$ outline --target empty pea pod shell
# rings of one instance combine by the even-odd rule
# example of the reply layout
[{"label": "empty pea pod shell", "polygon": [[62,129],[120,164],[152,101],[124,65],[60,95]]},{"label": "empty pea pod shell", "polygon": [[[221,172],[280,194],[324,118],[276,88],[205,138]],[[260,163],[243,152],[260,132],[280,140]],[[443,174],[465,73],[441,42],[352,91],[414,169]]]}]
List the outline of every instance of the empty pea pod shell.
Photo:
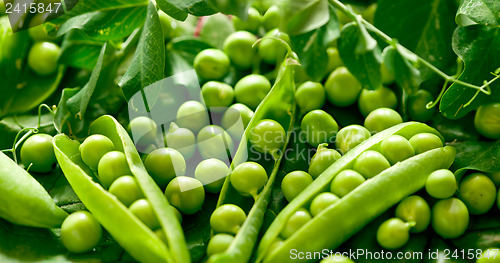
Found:
[{"label": "empty pea pod shell", "polygon": [[34,227],[53,228],[60,227],[62,223],[68,214],[57,206],[45,189],[27,172],[2,152],[0,152],[0,217],[5,219],[13,223],[21,225]]},{"label": "empty pea pod shell", "polygon": [[409,122],[395,126],[377,134],[350,151],[327,169],[320,176],[289,204],[285,207],[273,222],[264,235],[257,251],[257,262],[294,262],[290,257],[290,249],[297,249],[306,252],[320,251],[325,248],[334,249],[360,230],[371,221],[407,196],[416,192],[424,187],[427,176],[433,171],[450,167],[454,160],[456,151],[453,147],[447,146],[434,149],[415,156],[394,165],[364,183],[344,197],[327,208],[307,223],[289,238],[271,251],[267,251],[271,243],[276,239],[285,223],[292,214],[321,192],[326,190],[332,179],[341,171],[350,167],[356,158],[363,152],[367,150],[377,150],[382,140],[394,134],[401,135],[408,138],[415,134],[429,132],[441,136],[436,130],[422,123]]},{"label": "empty pea pod shell", "polygon": [[161,190],[147,173],[133,143],[123,127],[112,116],[103,116],[92,123],[90,128],[91,134],[103,134],[113,141],[116,149],[124,152],[132,174],[136,179],[146,198],[151,203],[155,213],[166,234],[168,246],[162,240],[113,195],[108,192],[99,184],[93,181],[92,172],[82,161],[79,150],[79,143],[70,139],[65,135],[57,135],[54,140],[54,146],[57,159],[68,181],[82,202],[101,224],[130,255],[140,262],[190,262],[190,257],[180,225],[173,210],[164,196]]}]

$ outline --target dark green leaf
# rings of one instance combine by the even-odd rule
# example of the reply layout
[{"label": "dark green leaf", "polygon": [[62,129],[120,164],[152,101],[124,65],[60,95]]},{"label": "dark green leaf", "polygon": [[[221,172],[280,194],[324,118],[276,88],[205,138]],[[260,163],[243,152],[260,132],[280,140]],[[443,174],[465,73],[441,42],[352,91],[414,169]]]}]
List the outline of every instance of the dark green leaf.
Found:
[{"label": "dark green leaf", "polygon": [[435,117],[431,121],[431,126],[436,128],[444,137],[447,142],[456,141],[475,141],[479,140],[480,136],[476,130],[473,123],[474,116],[472,112],[463,118],[456,120],[451,120],[444,117],[440,114],[436,114]]},{"label": "dark green leaf", "polygon": [[422,81],[420,71],[415,67],[416,58],[411,59],[408,58],[409,54],[406,54],[404,48],[397,44],[397,47],[389,46],[384,50],[383,54],[384,60],[384,64],[386,67],[395,77],[397,84],[405,91],[406,95],[410,95],[417,91],[419,86]]},{"label": "dark green leaf", "polygon": [[457,154],[452,167],[459,176],[463,175],[468,170],[475,170],[483,172],[487,172],[500,171],[500,141],[495,142],[481,141],[469,141],[465,142],[458,142],[451,144],[457,148]]},{"label": "dark green leaf", "polygon": [[341,37],[338,44],[338,49],[342,60],[348,69],[362,84],[363,88],[374,90],[382,85],[380,70],[382,57],[380,49],[377,45],[373,50],[368,50],[364,53],[360,53],[356,52],[357,46],[360,41],[365,42],[361,39],[365,36],[360,33],[359,27],[355,23],[350,23],[343,27],[341,33]]},{"label": "dark green leaf", "polygon": [[81,30],[91,38],[98,40],[112,40],[124,38],[129,35],[144,22],[144,18],[147,10],[145,6],[140,6],[136,7],[133,7],[101,11],[103,10],[87,13],[71,18],[63,23],[57,32],[57,35],[60,36],[74,29],[78,29]]},{"label": "dark green leaf", "polygon": [[330,17],[328,2],[327,0],[291,0],[291,1],[282,1],[282,7],[284,11],[284,25],[283,31],[291,35],[302,34],[311,31],[320,27],[327,23]]},{"label": "dark green leaf", "polygon": [[[135,94],[142,91],[151,84],[163,79],[164,75],[165,61],[165,49],[163,33],[158,15],[154,4],[150,3],[147,17],[136,52],[128,70],[122,78],[119,83],[127,101],[131,99]],[[147,98],[142,98],[152,105],[156,102],[159,85],[155,85],[150,87],[150,89],[146,94]]]},{"label": "dark green leaf", "polygon": [[[465,66],[464,70],[459,79],[466,82],[477,85],[483,85],[483,81],[487,81],[493,78],[492,72],[500,67],[500,27],[492,28],[479,25],[463,27],[456,28],[453,38],[453,48],[455,52],[464,62]],[[489,96],[481,93],[474,99],[470,105],[464,106],[476,95],[476,90],[459,84],[453,84],[446,92],[443,97],[440,105],[440,109],[445,117],[452,119],[460,118],[479,106],[488,102],[496,101],[500,101],[500,81],[496,81],[490,85],[492,94]]]},{"label": "dark green leaf", "polygon": [[181,37],[173,39],[169,44],[169,48],[173,49],[168,51],[171,52],[179,52],[183,54],[192,56],[193,58],[200,52],[205,49],[211,48],[215,47],[211,45],[206,42],[199,39],[200,38],[196,38],[189,36],[185,36],[187,37]]},{"label": "dark green leaf", "polygon": [[69,66],[78,68],[82,68],[92,70],[96,64],[102,47],[105,42],[97,41],[93,40],[89,38],[79,30],[75,30],[66,35],[61,47],[61,55],[59,58],[59,63]]},{"label": "dark green leaf", "polygon": [[[189,13],[196,16],[205,16],[214,14],[216,12],[209,3],[205,0],[161,0],[157,1],[161,9],[166,13],[176,18],[176,17],[169,13],[172,8],[174,7],[179,10],[183,10],[184,12]],[[183,19],[178,19],[183,21],[186,17]],[[181,16],[183,15],[178,15]]]},{"label": "dark green leaf", "polygon": [[[27,127],[31,127],[35,128],[38,124],[38,115],[25,115],[17,116],[13,115],[0,120],[0,149],[8,149],[12,148],[16,136],[20,130]],[[47,133],[55,133],[54,126],[50,125],[53,121],[53,115],[49,113],[41,115],[41,125],[45,127],[45,128],[40,129],[40,132]]]},{"label": "dark green leaf", "polygon": [[238,17],[243,20],[246,20],[248,16],[248,10],[252,1],[246,0],[208,0],[208,3],[216,10],[217,10],[222,13],[229,15],[234,15]]},{"label": "dark green leaf", "polygon": [[217,15],[210,16],[203,20],[203,25],[200,31],[200,38],[207,43],[217,48],[221,49],[223,48],[223,44],[225,40],[229,35],[235,31],[232,21],[228,16],[221,14],[215,14]]},{"label": "dark green leaf", "polygon": [[[456,26],[454,19],[456,8],[454,0],[422,0],[418,1],[410,0],[379,0],[378,6],[375,16],[375,26],[380,29],[391,37],[398,39],[401,44],[417,54],[427,61],[441,69],[445,69],[449,65],[455,62],[455,57],[450,46],[453,31]],[[426,69],[422,69],[422,76],[424,80],[431,76],[432,72]]]},{"label": "dark green leaf", "polygon": [[330,42],[339,37],[340,35],[340,28],[334,11],[331,9],[329,22],[323,26],[317,29],[307,33],[290,37],[293,51],[294,50],[299,57],[301,65],[305,70],[309,77],[314,81],[321,81],[327,73],[328,56],[326,50]]},{"label": "dark green leaf", "polygon": [[500,25],[500,2],[496,0],[463,0],[460,5],[455,19],[457,24],[460,26],[466,26],[478,24],[490,26],[496,26]]}]

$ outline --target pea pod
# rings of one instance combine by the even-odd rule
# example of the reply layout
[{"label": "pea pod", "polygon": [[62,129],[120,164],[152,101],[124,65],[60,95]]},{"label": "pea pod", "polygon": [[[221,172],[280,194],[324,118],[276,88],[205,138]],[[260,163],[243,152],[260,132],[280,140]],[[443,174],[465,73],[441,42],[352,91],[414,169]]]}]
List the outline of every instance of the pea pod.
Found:
[{"label": "pea pod", "polygon": [[70,139],[64,135],[57,135],[54,141],[56,157],[66,177],[76,193],[87,208],[122,247],[132,256],[139,261],[144,262],[190,262],[190,258],[180,224],[173,210],[160,189],[146,171],[139,155],[136,150],[134,145],[124,128],[112,116],[102,116],[93,123],[90,128],[90,134],[103,134],[113,141],[116,149],[124,152],[131,171],[145,196],[151,204],[157,217],[165,232],[168,246],[163,243],[158,236],[143,223],[124,205],[113,195],[109,193],[99,184],[93,181],[93,173],[82,161],[79,150],[79,143]]},{"label": "pea pod", "polygon": [[293,67],[297,62],[291,53],[280,68],[277,80],[269,93],[261,103],[257,109],[252,119],[248,125],[243,135],[243,139],[232,163],[232,168],[248,160],[257,160],[266,170],[270,176],[265,186],[258,196],[255,201],[251,198],[244,198],[233,188],[230,182],[230,176],[226,177],[219,199],[217,207],[229,203],[236,204],[248,211],[247,218],[238,232],[228,249],[223,253],[217,254],[210,257],[209,262],[248,262],[250,258],[260,230],[268,204],[272,189],[286,145],[285,143],[278,156],[274,156],[274,160],[267,160],[257,159],[259,155],[248,149],[247,145],[251,145],[248,139],[249,132],[260,120],[267,119],[272,119],[280,123],[287,132],[287,138],[286,142],[288,142],[295,118],[296,104],[294,94]]},{"label": "pea pod", "polygon": [[282,210],[264,235],[257,251],[257,262],[291,262],[290,253],[291,248],[309,252],[318,251],[327,248],[336,248],[376,217],[407,196],[423,188],[428,175],[435,170],[450,167],[455,157],[455,148],[447,146],[425,152],[398,163],[389,168],[362,184],[350,193],[318,214],[284,242],[271,251],[267,250],[279,234],[290,216],[301,207],[303,207],[321,192],[325,191],[334,177],[341,171],[352,167],[353,163],[360,154],[367,150],[378,150],[382,141],[392,135],[399,135],[408,138],[416,134],[426,132],[440,135],[436,130],[422,123],[409,122],[397,125],[375,135],[350,151],[326,170],[298,196]]},{"label": "pea pod", "polygon": [[55,228],[60,226],[68,214],[58,207],[50,196],[42,186],[28,173],[2,152],[0,152],[0,217],[16,224],[34,227]]}]

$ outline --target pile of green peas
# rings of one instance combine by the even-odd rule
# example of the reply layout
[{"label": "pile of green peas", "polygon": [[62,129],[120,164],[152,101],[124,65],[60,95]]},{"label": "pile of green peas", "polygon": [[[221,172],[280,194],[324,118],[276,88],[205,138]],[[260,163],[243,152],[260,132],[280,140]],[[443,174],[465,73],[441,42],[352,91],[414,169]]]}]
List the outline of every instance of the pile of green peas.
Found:
[{"label": "pile of green peas", "polygon": [[[392,135],[382,140],[376,150],[368,150],[360,154],[347,169],[340,171],[332,180],[328,191],[323,192],[312,198],[310,203],[304,207],[300,208],[291,215],[282,229],[279,237],[273,242],[276,246],[290,237],[314,217],[321,216],[321,212],[353,191],[368,180],[394,165],[418,154],[444,146],[441,138],[434,134],[428,133],[420,133],[408,138],[399,135]],[[425,200],[418,196],[411,196],[402,201],[396,210],[397,217],[384,222],[377,233],[377,239],[380,245],[388,249],[397,249],[406,243],[409,237],[409,232],[420,232],[426,229],[430,222],[430,209]],[[289,201],[301,193],[316,178],[333,163],[341,157],[340,152],[327,148],[324,144],[319,146],[318,150],[311,160],[308,172],[300,171],[293,171],[284,177],[281,187],[285,197]],[[339,141],[349,146],[342,149],[351,149],[356,145],[369,137],[370,134],[363,126],[351,128],[354,132],[346,132]],[[438,205],[435,209],[436,219],[433,224],[438,225],[443,222],[453,222],[463,214],[446,214],[448,211]],[[364,139],[359,140],[359,130],[363,130]],[[462,231],[460,226],[456,226],[457,231]]]},{"label": "pile of green peas", "polygon": [[[125,206],[142,222],[159,236],[162,240],[166,240],[164,237],[163,231],[151,204],[144,196],[135,178],[131,172],[125,154],[117,149],[113,142],[106,136],[98,134],[94,134],[85,139],[79,148],[82,160],[92,171],[97,172],[97,177],[102,186],[107,189],[109,193],[113,195]],[[80,211],[72,214],[63,222],[61,230],[61,239],[65,247],[70,251],[74,253],[79,253],[88,252],[98,244],[102,235],[102,229],[98,222],[91,213],[84,211]],[[170,158],[171,151],[180,156],[180,153],[172,149],[164,148],[159,150],[159,158]],[[165,180],[165,178],[171,171],[165,169],[165,173],[151,175],[158,181]],[[182,217],[179,211],[173,206],[172,208],[180,221],[182,221]],[[165,159],[155,164],[166,164]],[[87,238],[82,239],[83,235]]]}]

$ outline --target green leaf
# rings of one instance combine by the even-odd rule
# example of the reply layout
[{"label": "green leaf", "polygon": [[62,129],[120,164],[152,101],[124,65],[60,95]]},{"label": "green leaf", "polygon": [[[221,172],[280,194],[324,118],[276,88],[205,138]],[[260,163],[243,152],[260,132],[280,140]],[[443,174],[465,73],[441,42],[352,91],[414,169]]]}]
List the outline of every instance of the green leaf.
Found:
[{"label": "green leaf", "polygon": [[457,148],[457,155],[451,169],[455,170],[455,174],[461,176],[468,170],[475,170],[483,172],[489,172],[500,171],[500,141],[495,142],[481,141],[468,141],[464,142],[458,142],[451,144]]},{"label": "green leaf", "polygon": [[199,35],[202,40],[219,49],[223,49],[223,44],[225,40],[229,35],[235,31],[232,21],[228,16],[221,14],[217,14],[205,18],[203,21],[203,25],[200,31]]},{"label": "green leaf", "polygon": [[377,46],[371,50],[368,50],[364,53],[356,52],[359,41],[364,42],[362,39],[366,35],[360,34],[359,27],[354,23],[350,23],[342,28],[341,35],[338,44],[338,49],[342,60],[348,69],[361,83],[363,88],[372,90],[377,88],[382,85],[380,70],[382,59],[380,48]]},{"label": "green leaf", "polygon": [[[456,61],[450,45],[453,32],[456,26],[454,19],[456,8],[454,0],[400,0],[396,1],[390,0],[379,0],[377,10],[375,16],[375,26],[391,37],[398,39],[401,44],[438,68],[443,70]],[[434,73],[423,67],[422,72],[423,81],[427,79]]]},{"label": "green leaf", "polygon": [[291,35],[302,34],[311,31],[320,27],[327,23],[330,18],[328,0],[291,0],[282,2],[282,8],[284,11],[284,25],[283,31]]},{"label": "green leaf", "polygon": [[[479,25],[474,26],[462,27],[457,28],[453,37],[453,48],[455,52],[463,61],[465,65],[464,70],[458,79],[466,82],[481,86],[485,80],[487,81],[493,78],[492,72],[500,67],[500,27],[492,28]],[[489,102],[500,101],[500,81],[497,80],[490,85],[492,95],[486,95],[481,93],[474,99],[470,105],[464,106],[476,95],[476,90],[456,83],[451,86],[445,93],[441,101],[440,109],[444,116],[451,119],[456,119],[464,116],[481,105]]]},{"label": "green leaf", "polygon": [[[168,14],[175,18],[177,18],[170,14],[172,8],[176,8],[177,10],[181,10],[187,13],[197,16],[205,16],[215,14],[216,12],[209,3],[205,0],[158,0],[158,4],[163,11]],[[187,16],[182,19],[177,20],[184,20]],[[173,14],[178,15],[177,13]],[[181,17],[183,15],[179,15]]]},{"label": "green leaf", "polygon": [[248,16],[248,10],[252,1],[246,0],[208,0],[208,3],[216,10],[227,15],[234,15],[238,17],[243,20],[246,20]]},{"label": "green leaf", "polygon": [[[135,54],[129,68],[119,83],[127,101],[129,101],[137,92],[143,92],[145,88],[164,78],[165,58],[165,49],[163,33],[158,15],[154,5],[150,2],[147,18]],[[159,85],[153,85],[146,95],[145,101],[153,105],[156,101],[159,89]]]},{"label": "green leaf", "polygon": [[112,40],[124,38],[129,35],[144,22],[144,18],[147,10],[145,6],[139,6],[135,7],[123,8],[102,11],[102,10],[83,14],[71,18],[63,23],[59,28],[57,32],[58,37],[74,29],[78,29],[81,30],[91,38],[98,40]]},{"label": "green leaf", "polygon": [[416,57],[410,60],[403,47],[402,48],[399,44],[395,46],[387,46],[383,53],[384,60],[384,64],[389,71],[393,74],[398,85],[405,91],[406,95],[410,95],[417,91],[421,82],[422,82],[421,75],[419,70],[416,66]]},{"label": "green leaf", "polygon": [[312,80],[320,82],[328,72],[327,73],[328,55],[326,51],[329,43],[340,36],[340,28],[334,11],[331,7],[330,18],[328,23],[317,29],[307,33],[290,37],[292,48],[297,54],[303,67],[308,75]]},{"label": "green leaf", "polygon": [[97,85],[101,72],[103,65],[103,61],[106,53],[107,47],[106,43],[102,48],[96,65],[92,73],[89,81],[77,94],[73,96],[67,101],[68,109],[73,113],[74,113],[77,118],[81,120],[83,116],[84,116],[91,98]]},{"label": "green leaf", "polygon": [[457,13],[455,18],[456,22],[459,26],[468,26],[478,24],[489,26],[500,26],[500,2],[496,0],[463,0],[460,5]]},{"label": "green leaf", "polygon": [[92,70],[96,64],[102,47],[104,42],[91,39],[79,30],[75,30],[70,32],[66,35],[61,47],[61,54],[59,58],[59,63],[69,66],[77,68],[82,68]]}]

